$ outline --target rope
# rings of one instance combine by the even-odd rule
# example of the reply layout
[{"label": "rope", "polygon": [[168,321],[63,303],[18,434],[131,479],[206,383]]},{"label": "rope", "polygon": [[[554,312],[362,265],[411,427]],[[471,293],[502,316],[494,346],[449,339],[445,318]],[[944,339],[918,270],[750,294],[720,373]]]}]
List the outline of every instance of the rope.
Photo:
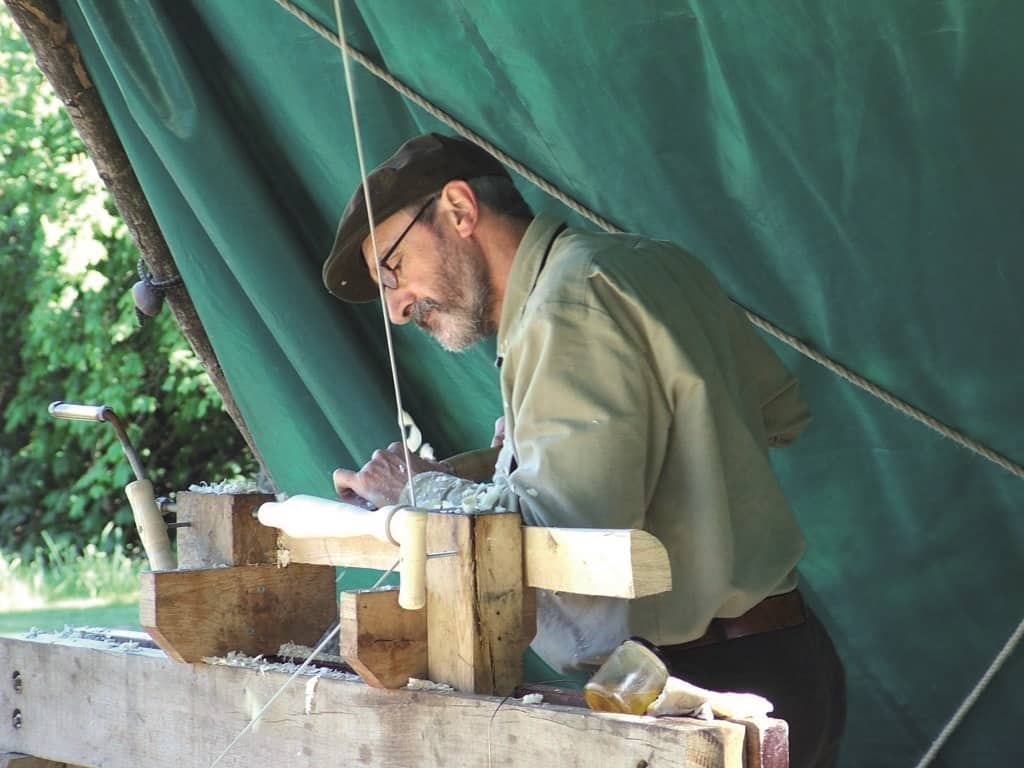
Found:
[{"label": "rope", "polygon": [[926,768],[936,756],[950,736],[961,723],[970,709],[976,702],[989,683],[998,672],[1015,649],[1024,634],[1024,620],[1023,618],[984,674],[934,741],[926,753],[914,768]]},{"label": "rope", "polygon": [[[339,36],[289,0],[274,0],[278,4],[323,38],[340,49],[368,71],[442,123],[487,151],[516,173],[581,216],[608,233],[623,233],[622,229],[569,196],[549,182],[410,88],[364,54],[347,43]],[[741,308],[752,323],[770,335],[831,372],[948,439],[1020,478],[1024,478],[1024,467],[963,433],[943,423],[820,352],[733,300]]]}]

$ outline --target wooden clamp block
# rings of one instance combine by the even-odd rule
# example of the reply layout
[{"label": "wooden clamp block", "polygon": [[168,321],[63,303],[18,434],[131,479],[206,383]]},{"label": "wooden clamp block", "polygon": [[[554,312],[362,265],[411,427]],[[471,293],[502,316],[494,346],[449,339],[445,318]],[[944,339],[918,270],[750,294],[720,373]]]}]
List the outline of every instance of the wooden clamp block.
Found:
[{"label": "wooden clamp block", "polygon": [[398,688],[406,685],[410,677],[423,678],[427,676],[427,616],[424,610],[404,610],[398,604],[398,587],[388,587],[375,590],[355,590],[343,592],[340,597],[341,635],[340,654],[368,685],[380,688]]},{"label": "wooden clamp block", "polygon": [[268,564],[198,570],[145,572],[141,575],[140,622],[157,644],[174,660],[191,663],[236,650],[250,655],[276,654],[283,642],[314,645],[336,619],[335,571],[329,567],[296,564],[283,569]]},{"label": "wooden clamp block", "polygon": [[490,695],[509,695],[522,680],[522,655],[532,636],[535,627],[524,628],[524,611],[530,612],[529,600],[524,600],[521,516],[512,513],[471,515],[430,513],[427,526],[427,550],[432,556],[427,563],[427,614],[428,674],[432,681],[446,683],[461,691]]},{"label": "wooden clamp block", "polygon": [[78,767],[68,763],[52,761],[40,758],[14,753],[0,753],[0,768],[78,768]]},{"label": "wooden clamp block", "polygon": [[179,569],[209,568],[220,565],[243,565],[261,563],[275,563],[277,559],[277,530],[260,524],[254,514],[262,503],[275,500],[271,494],[224,494],[181,492],[176,494],[177,517],[178,523],[189,523],[188,527],[180,527],[177,532],[177,546]]}]

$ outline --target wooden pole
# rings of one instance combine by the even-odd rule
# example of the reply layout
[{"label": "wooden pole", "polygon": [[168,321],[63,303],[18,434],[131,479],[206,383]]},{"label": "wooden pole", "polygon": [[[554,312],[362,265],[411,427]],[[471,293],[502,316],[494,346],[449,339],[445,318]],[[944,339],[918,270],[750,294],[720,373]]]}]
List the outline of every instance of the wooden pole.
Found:
[{"label": "wooden pole", "polygon": [[[38,65],[63,103],[105,185],[108,189],[150,272],[159,281],[180,276],[174,260],[108,114],[93,83],[58,5],[52,0],[3,0],[35,54]],[[228,385],[220,364],[185,286],[167,288],[166,299],[176,323],[206,370],[226,409],[255,458],[266,471],[266,466]]]}]

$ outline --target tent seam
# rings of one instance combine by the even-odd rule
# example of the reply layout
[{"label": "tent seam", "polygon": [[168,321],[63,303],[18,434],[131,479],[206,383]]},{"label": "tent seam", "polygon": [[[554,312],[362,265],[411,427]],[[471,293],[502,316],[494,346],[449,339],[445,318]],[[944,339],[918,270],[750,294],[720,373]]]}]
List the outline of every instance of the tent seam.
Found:
[{"label": "tent seam", "polygon": [[[577,201],[413,90],[363,53],[340,39],[338,35],[305,11],[288,0],[273,0],[327,41],[343,50],[366,70],[450,128],[487,151],[512,170],[581,216],[607,232],[623,233],[622,229]],[[1024,467],[958,430],[947,425],[824,354],[732,299],[755,326],[836,375],[880,400],[901,413],[1019,478],[1024,478]]]}]

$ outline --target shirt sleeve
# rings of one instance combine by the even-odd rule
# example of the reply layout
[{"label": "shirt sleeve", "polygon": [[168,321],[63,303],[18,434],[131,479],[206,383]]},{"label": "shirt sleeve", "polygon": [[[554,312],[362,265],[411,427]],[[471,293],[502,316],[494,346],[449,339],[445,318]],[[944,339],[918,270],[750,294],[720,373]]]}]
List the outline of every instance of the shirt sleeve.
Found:
[{"label": "shirt sleeve", "polygon": [[606,310],[578,304],[552,303],[538,309],[516,344],[510,382],[506,380],[506,441],[511,439],[516,463],[508,478],[509,486],[518,498],[524,521],[530,525],[597,528],[641,528],[655,485],[667,437],[666,406],[646,356],[645,343],[631,332],[627,317],[614,318]]},{"label": "shirt sleeve", "polygon": [[801,395],[798,382],[767,343],[737,307],[731,307],[731,335],[738,357],[745,361],[745,373],[757,388],[757,398],[761,405],[762,421],[768,444],[773,447],[785,447],[797,439],[807,427],[812,417],[808,406]]}]

